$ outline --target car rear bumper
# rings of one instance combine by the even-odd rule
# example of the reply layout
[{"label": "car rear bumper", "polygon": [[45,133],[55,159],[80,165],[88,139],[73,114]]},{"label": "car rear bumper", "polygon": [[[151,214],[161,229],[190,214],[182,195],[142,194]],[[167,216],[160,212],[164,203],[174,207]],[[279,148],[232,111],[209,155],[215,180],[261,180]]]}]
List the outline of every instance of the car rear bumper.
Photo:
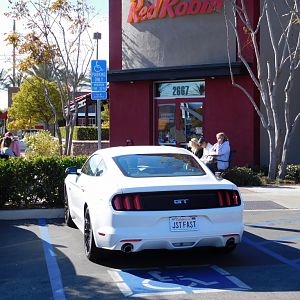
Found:
[{"label": "car rear bumper", "polygon": [[234,235],[230,236],[223,237],[225,236],[202,237],[198,239],[194,239],[188,238],[184,239],[162,240],[142,240],[138,242],[127,240],[129,241],[123,240],[116,244],[112,249],[115,250],[124,250],[125,244],[131,244],[132,248],[131,252],[136,252],[148,249],[161,249],[174,250],[194,248],[201,247],[209,246],[216,247],[225,247],[227,242],[230,238],[234,238],[234,243],[236,244],[240,243],[241,239],[241,235]]},{"label": "car rear bumper", "polygon": [[[171,211],[130,213],[123,212],[113,214],[112,218],[103,220],[101,223],[95,222],[94,233],[95,243],[98,248],[102,248],[114,250],[122,250],[125,244],[129,244],[132,252],[141,251],[147,249],[167,249],[171,250],[180,249],[187,249],[195,247],[209,246],[218,247],[225,247],[229,239],[236,244],[240,243],[242,238],[244,228],[243,223],[243,205],[237,207],[217,209],[194,210],[186,211]],[[172,218],[177,217],[198,218],[198,227],[191,230],[179,231],[172,227]]]},{"label": "car rear bumper", "polygon": [[117,234],[114,234],[102,236],[98,235],[95,240],[97,247],[113,250],[122,250],[122,252],[127,245],[130,245],[130,251],[125,251],[126,252],[136,252],[148,249],[160,249],[175,250],[209,246],[216,247],[225,247],[229,240],[237,244],[241,242],[243,233],[243,226],[236,226],[236,228],[222,234],[206,235],[196,235],[195,233],[183,235],[181,232],[176,238],[174,235],[161,237],[159,233],[155,236],[147,237],[147,235],[143,236],[139,235],[135,236],[133,234],[125,236],[121,236]]}]

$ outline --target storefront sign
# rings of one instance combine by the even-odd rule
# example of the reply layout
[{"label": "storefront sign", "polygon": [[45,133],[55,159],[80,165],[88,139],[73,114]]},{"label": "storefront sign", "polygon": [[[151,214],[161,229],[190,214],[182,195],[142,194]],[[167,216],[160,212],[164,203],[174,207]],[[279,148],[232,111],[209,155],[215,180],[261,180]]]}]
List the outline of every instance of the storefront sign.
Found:
[{"label": "storefront sign", "polygon": [[222,8],[223,4],[223,0],[191,0],[187,1],[175,0],[151,0],[153,1],[145,0],[131,0],[131,4],[127,21],[130,23],[136,23],[148,20],[161,19],[167,17],[167,16],[173,18],[186,15],[209,14],[215,12],[220,12]]}]

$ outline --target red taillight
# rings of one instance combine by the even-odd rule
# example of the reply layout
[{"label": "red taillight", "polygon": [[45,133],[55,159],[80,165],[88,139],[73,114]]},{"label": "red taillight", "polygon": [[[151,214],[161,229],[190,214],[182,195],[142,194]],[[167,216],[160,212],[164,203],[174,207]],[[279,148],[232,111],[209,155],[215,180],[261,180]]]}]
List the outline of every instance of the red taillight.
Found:
[{"label": "red taillight", "polygon": [[133,208],[132,201],[132,197],[128,196],[125,196],[123,200],[124,209],[127,210],[131,210]]},{"label": "red taillight", "polygon": [[122,206],[121,207],[121,202],[120,197],[116,196],[117,197],[114,197],[113,201],[113,205],[116,210],[121,210]]},{"label": "red taillight", "polygon": [[142,208],[141,206],[140,199],[139,195],[134,195],[133,199],[134,207],[136,210],[141,210]]},{"label": "red taillight", "polygon": [[226,192],[226,200],[227,206],[230,206],[231,205],[230,196],[229,192],[227,190]]},{"label": "red taillight", "polygon": [[233,199],[234,205],[238,205],[239,204],[238,201],[238,195],[235,191],[233,194]]},{"label": "red taillight", "polygon": [[218,194],[219,206],[222,207],[223,205],[223,199],[222,194],[219,190]]},{"label": "red taillight", "polygon": [[238,192],[234,191],[230,191],[224,190],[222,191],[218,191],[217,194],[218,197],[219,207],[226,207],[237,206],[240,204]]},{"label": "red taillight", "polygon": [[142,207],[140,197],[138,194],[131,194],[126,195],[117,195],[113,198],[112,203],[112,205],[115,210],[122,211],[129,211],[142,210]]}]

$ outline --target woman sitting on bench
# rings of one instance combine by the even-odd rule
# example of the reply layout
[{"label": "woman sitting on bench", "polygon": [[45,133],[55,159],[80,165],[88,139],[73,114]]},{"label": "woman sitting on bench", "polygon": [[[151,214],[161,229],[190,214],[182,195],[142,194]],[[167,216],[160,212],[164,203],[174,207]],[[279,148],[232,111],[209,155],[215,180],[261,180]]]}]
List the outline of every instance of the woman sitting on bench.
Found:
[{"label": "woman sitting on bench", "polygon": [[210,168],[212,172],[216,172],[217,171],[222,172],[226,170],[229,166],[230,148],[229,140],[228,139],[224,132],[220,132],[216,134],[216,137],[217,141],[210,150],[210,154],[213,158],[214,156],[214,161],[207,163],[206,165]]}]

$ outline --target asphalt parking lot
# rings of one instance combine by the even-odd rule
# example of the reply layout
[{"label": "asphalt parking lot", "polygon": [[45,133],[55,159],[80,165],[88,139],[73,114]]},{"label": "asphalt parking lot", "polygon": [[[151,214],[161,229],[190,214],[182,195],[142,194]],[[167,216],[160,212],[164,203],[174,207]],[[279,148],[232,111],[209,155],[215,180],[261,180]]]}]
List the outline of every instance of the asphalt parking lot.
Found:
[{"label": "asphalt parking lot", "polygon": [[128,298],[149,299],[288,299],[300,299],[300,189],[296,187],[269,189],[260,188],[241,189],[245,200],[245,212],[244,216],[245,230],[242,244],[231,254],[224,254],[211,248],[183,251],[148,251],[126,255],[121,252],[100,257],[96,264],[87,260],[83,251],[83,236],[78,230],[66,227],[61,217],[47,219],[43,216],[32,219],[10,220],[0,220],[1,243],[0,248],[0,291],[1,299],[124,299]]}]

